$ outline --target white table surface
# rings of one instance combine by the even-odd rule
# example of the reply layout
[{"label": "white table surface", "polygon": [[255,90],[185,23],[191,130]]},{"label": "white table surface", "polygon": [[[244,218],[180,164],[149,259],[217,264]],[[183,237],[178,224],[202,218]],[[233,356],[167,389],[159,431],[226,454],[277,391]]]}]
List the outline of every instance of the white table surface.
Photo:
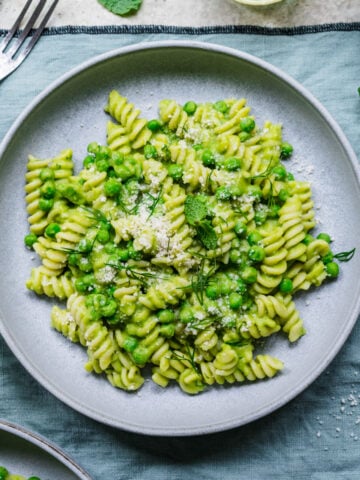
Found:
[{"label": "white table surface", "polygon": [[[342,22],[360,22],[360,0],[286,0],[268,7],[251,7],[238,4],[231,0],[144,0],[141,8],[136,14],[126,18],[115,15],[109,12],[96,0],[60,0],[49,26],[80,25],[129,25],[148,24],[187,26],[198,27],[216,25],[256,25],[272,27],[281,27]],[[9,28],[26,0],[0,0],[0,28]]]}]

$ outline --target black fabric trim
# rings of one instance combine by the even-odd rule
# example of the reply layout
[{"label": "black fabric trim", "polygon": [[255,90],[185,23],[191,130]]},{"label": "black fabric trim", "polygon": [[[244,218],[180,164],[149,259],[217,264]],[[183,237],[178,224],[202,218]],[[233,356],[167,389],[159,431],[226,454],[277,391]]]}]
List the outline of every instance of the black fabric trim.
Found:
[{"label": "black fabric trim", "polygon": [[[343,32],[360,31],[360,22],[354,22],[352,23],[335,23],[289,27],[267,27],[252,25],[234,25],[194,27],[190,27],[158,25],[116,25],[94,26],[66,26],[45,28],[43,35],[50,36],[54,35],[77,34],[89,34],[93,35],[108,34],[166,34],[189,35],[230,34],[249,34],[279,36],[289,36],[320,33],[325,32],[335,32],[339,31]],[[4,29],[0,29],[0,35],[4,36],[9,31]]]}]

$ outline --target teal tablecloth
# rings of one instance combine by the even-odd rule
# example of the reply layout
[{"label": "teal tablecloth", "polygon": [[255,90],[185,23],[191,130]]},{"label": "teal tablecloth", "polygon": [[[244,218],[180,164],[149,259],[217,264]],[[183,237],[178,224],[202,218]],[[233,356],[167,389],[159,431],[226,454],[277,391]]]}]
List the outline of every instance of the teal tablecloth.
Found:
[{"label": "teal tablecloth", "polygon": [[[231,431],[194,438],[153,438],[120,431],[98,423],[74,411],[56,399],[31,378],[0,338],[0,417],[18,423],[51,439],[76,459],[95,479],[174,480],[222,480],[309,479],[320,480],[360,479],[360,325],[358,324],[343,348],[331,365],[311,386],[294,400],[276,412],[251,424]],[[211,42],[236,48],[258,56],[283,69],[310,90],[327,108],[343,129],[356,152],[360,156],[360,98],[356,89],[360,86],[360,24],[351,24],[280,30],[227,27],[196,30],[148,27],[144,28],[60,29],[47,31],[29,58],[15,73],[0,84],[0,139],[20,112],[42,89],[64,72],[90,57],[115,48],[136,43],[177,38]]]}]

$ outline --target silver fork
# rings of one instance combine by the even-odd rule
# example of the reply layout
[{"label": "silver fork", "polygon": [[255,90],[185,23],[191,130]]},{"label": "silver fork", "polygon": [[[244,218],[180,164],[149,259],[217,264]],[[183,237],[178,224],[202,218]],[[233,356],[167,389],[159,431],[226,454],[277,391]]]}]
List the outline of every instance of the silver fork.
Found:
[{"label": "silver fork", "polygon": [[[14,24],[0,44],[0,81],[7,77],[11,73],[22,63],[33,48],[45,27],[59,0],[53,0],[53,1],[43,17],[39,26],[34,31],[32,36],[29,35],[30,32],[38,18],[39,18],[47,0],[40,0],[28,21],[18,37],[14,37],[19,28],[23,19],[27,12],[33,0],[28,0],[19,15]],[[29,36],[30,40],[25,44],[24,43]]]}]

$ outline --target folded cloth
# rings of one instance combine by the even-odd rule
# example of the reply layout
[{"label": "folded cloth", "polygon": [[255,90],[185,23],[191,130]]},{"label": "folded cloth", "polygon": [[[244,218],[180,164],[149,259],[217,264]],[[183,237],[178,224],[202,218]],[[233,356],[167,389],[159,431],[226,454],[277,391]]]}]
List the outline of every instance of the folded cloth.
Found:
[{"label": "folded cloth", "polygon": [[[356,325],[342,350],[326,371],[298,397],[274,413],[251,424],[230,431],[194,438],[154,438],[120,431],[98,423],[72,410],[43,389],[22,367],[1,338],[0,341],[0,417],[18,423],[47,437],[58,444],[78,461],[95,478],[177,480],[210,480],[244,478],[251,480],[275,479],[279,480],[300,479],[325,480],[354,479],[360,476],[359,452],[360,438],[360,325]],[[321,101],[341,126],[358,155],[360,154],[359,130],[360,100],[357,89],[360,85],[360,24],[352,24],[279,30],[231,27],[216,29],[166,29],[158,27],[51,29],[41,38],[37,46],[21,67],[0,85],[0,139],[4,135],[21,110],[45,87],[67,70],[96,55],[116,48],[136,43],[172,39],[187,39],[215,43],[231,47],[256,55],[282,69],[299,81]]]}]

